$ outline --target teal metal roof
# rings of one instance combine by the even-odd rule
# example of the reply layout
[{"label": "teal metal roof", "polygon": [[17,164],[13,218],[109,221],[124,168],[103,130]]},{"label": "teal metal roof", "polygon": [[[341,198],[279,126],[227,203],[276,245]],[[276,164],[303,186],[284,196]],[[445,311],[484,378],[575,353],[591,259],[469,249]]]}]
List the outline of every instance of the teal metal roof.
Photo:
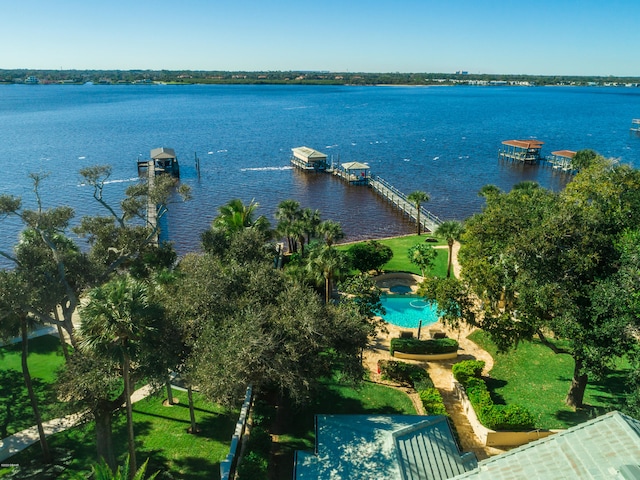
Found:
[{"label": "teal metal roof", "polygon": [[475,467],[475,457],[461,456],[445,417],[440,416],[393,415],[317,415],[317,455],[297,451],[295,476],[296,480],[318,479],[337,480],[375,479],[398,480],[429,479],[442,480]]},{"label": "teal metal roof", "polygon": [[640,479],[640,422],[619,412],[612,412],[546,438],[532,442],[503,454],[481,461],[475,470],[455,477],[455,479],[484,480],[550,480],[603,479],[627,480]]}]

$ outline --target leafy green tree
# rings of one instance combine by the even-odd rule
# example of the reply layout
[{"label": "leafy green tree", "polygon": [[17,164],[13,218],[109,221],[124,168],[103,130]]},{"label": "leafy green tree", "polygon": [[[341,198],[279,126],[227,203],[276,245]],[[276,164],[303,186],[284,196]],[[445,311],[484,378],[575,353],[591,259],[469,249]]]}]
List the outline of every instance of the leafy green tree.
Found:
[{"label": "leafy green tree", "polygon": [[132,392],[131,367],[132,360],[137,360],[140,339],[144,336],[147,342],[156,329],[155,324],[160,313],[158,306],[151,304],[148,297],[147,288],[144,284],[129,277],[123,276],[91,290],[88,302],[80,311],[82,320],[80,328],[83,348],[89,349],[101,354],[114,357],[120,365],[124,384],[130,461],[133,470],[137,470],[136,463],[135,442],[133,426],[131,396]]},{"label": "leafy green tree", "polygon": [[360,242],[353,245],[347,250],[352,267],[364,272],[374,270],[379,273],[383,265],[390,261],[393,256],[393,252],[390,247],[374,240],[364,242]]},{"label": "leafy green tree", "polygon": [[448,257],[447,278],[451,277],[451,271],[453,255],[453,246],[455,242],[459,240],[464,230],[464,228],[460,222],[454,221],[445,221],[437,227],[434,233],[435,236],[446,240],[449,248]]},{"label": "leafy green tree", "polygon": [[556,353],[568,353],[574,360],[574,373],[565,403],[577,409],[582,406],[589,375],[598,377],[614,356],[625,353],[631,316],[622,322],[599,308],[600,293],[619,272],[621,253],[616,247],[627,230],[637,225],[640,213],[640,172],[600,157],[579,172],[563,192],[556,194],[529,183],[516,186],[511,192],[489,195],[484,210],[467,221],[459,258],[464,278],[472,292],[479,298],[483,307],[475,319],[476,324],[488,332],[500,348],[506,349],[535,336]]},{"label": "leafy green tree", "polygon": [[376,283],[368,273],[350,277],[343,281],[339,286],[340,292],[342,293],[341,304],[350,304],[355,308],[362,319],[366,321],[370,328],[368,334],[370,338],[374,338],[378,331],[386,329],[386,324],[381,316],[386,313],[381,301],[382,292]]},{"label": "leafy green tree", "polygon": [[437,254],[437,253],[433,247],[424,243],[417,244],[409,248],[408,253],[409,261],[421,269],[422,276],[426,278],[426,272],[433,267]]},{"label": "leafy green tree", "polygon": [[417,190],[412,192],[407,196],[407,200],[415,206],[416,210],[417,230],[417,234],[420,235],[421,233],[421,222],[420,215],[421,205],[429,201],[430,199],[429,195],[423,191]]},{"label": "leafy green tree", "polygon": [[27,361],[29,340],[28,335],[34,319],[27,310],[29,303],[27,286],[22,280],[18,272],[14,271],[0,271],[0,338],[7,338],[19,333],[21,340],[21,364],[23,377],[30,401],[38,432],[40,445],[45,463],[50,463],[52,459],[44,430],[36,393],[33,384]]}]

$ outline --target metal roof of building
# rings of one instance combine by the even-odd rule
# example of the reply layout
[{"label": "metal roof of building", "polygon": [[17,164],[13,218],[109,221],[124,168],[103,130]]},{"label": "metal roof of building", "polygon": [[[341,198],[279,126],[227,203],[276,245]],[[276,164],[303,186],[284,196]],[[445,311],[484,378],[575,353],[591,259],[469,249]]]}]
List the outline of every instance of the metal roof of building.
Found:
[{"label": "metal roof of building", "polygon": [[319,479],[338,480],[357,479],[414,480],[418,479],[433,480],[442,480],[476,467],[477,463],[473,454],[461,456],[446,419],[441,416],[392,415],[318,415],[316,419],[317,425],[317,455],[299,451],[296,458],[296,480]]},{"label": "metal roof of building", "polygon": [[577,152],[568,150],[559,150],[561,151],[556,151],[552,152],[552,155],[559,156],[559,157],[572,158],[575,156]]},{"label": "metal roof of building", "polygon": [[305,146],[300,147],[292,148],[293,155],[298,158],[305,161],[309,162],[320,161],[326,161],[327,155],[323,153]]},{"label": "metal roof of building", "polygon": [[176,158],[175,150],[171,148],[162,147],[156,148],[151,150],[150,155],[153,160],[159,159],[169,159]]},{"label": "metal roof of building", "polygon": [[502,144],[521,148],[532,149],[541,149],[544,142],[537,140],[508,140],[502,142]]},{"label": "metal roof of building", "polygon": [[634,419],[618,412],[611,412],[594,419],[543,439],[535,441],[494,457],[481,461],[476,469],[455,477],[456,480],[550,480],[602,479],[623,480],[640,479],[640,421]]},{"label": "metal roof of building", "polygon": [[341,165],[341,167],[345,170],[366,170],[370,169],[369,165],[359,162],[346,162]]}]

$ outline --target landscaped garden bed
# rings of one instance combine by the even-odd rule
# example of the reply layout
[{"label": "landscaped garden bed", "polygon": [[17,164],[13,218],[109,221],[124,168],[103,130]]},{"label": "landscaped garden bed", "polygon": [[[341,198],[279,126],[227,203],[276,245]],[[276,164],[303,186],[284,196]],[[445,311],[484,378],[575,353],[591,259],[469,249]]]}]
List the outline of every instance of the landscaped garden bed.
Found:
[{"label": "landscaped garden bed", "polygon": [[392,338],[390,344],[390,354],[395,357],[402,359],[423,360],[435,360],[456,359],[459,344],[455,339],[447,338],[443,338],[423,340],[412,338]]},{"label": "landscaped garden bed", "polygon": [[494,403],[486,384],[481,376],[485,363],[477,360],[466,360],[453,365],[452,372],[455,380],[454,387],[476,436],[486,446],[517,446],[551,435],[555,431],[536,429],[535,424],[535,419],[525,407],[516,404],[502,405]]}]

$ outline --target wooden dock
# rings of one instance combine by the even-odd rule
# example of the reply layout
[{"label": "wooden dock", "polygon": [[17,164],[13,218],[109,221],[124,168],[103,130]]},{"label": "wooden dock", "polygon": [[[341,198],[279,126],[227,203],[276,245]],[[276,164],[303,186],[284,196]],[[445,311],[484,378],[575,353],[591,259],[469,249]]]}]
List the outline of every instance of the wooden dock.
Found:
[{"label": "wooden dock", "polygon": [[[376,193],[414,222],[417,222],[418,211],[413,203],[408,200],[406,195],[379,176],[375,176],[374,178],[370,178],[368,185]],[[423,207],[420,207],[420,216],[421,230],[434,232],[441,223],[441,220]]]},{"label": "wooden dock", "polygon": [[562,170],[564,172],[574,172],[575,168],[573,167],[572,160],[576,153],[575,151],[565,150],[561,150],[552,152],[551,156],[544,159],[544,161],[554,169],[558,170]]},{"label": "wooden dock", "polygon": [[[147,216],[146,214],[147,225],[151,227],[153,231],[153,236],[151,241],[155,246],[159,245],[158,216],[158,211],[157,206],[153,200],[151,195],[148,195],[147,204]],[[147,177],[149,191],[154,188],[155,181],[154,160],[148,160]]]},{"label": "wooden dock", "polygon": [[[350,185],[362,185],[370,187],[372,191],[389,203],[412,221],[417,222],[418,211],[412,202],[408,200],[406,195],[379,176],[371,177],[370,168],[367,164],[358,162],[347,162],[329,167],[326,163],[326,155],[306,147],[300,147],[293,149],[294,155],[291,159],[291,165],[303,171],[320,171],[328,173]],[[421,206],[420,215],[421,230],[432,232],[442,223],[440,219]],[[325,166],[321,169],[314,166],[311,161],[302,161],[306,158],[324,158]],[[296,151],[302,151],[306,157],[295,155]]]},{"label": "wooden dock", "polygon": [[515,162],[519,162],[529,164],[538,163],[541,159],[540,153],[543,143],[543,142],[536,140],[508,140],[502,142],[503,146],[498,152],[499,159]]}]

